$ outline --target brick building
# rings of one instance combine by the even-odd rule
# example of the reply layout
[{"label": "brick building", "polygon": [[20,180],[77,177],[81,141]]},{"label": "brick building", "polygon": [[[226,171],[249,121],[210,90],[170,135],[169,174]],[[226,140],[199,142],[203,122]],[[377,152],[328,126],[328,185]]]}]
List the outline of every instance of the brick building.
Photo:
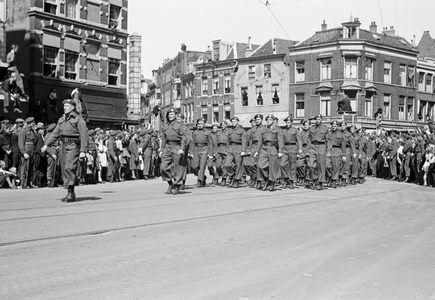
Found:
[{"label": "brick building", "polygon": [[418,53],[417,74],[418,87],[417,94],[418,108],[417,119],[426,122],[430,117],[433,121],[435,114],[435,88],[434,84],[435,68],[435,41],[430,35],[429,31],[425,31],[418,45],[419,55]]},{"label": "brick building", "polygon": [[418,108],[416,83],[417,49],[405,39],[396,35],[393,28],[384,28],[383,33],[378,33],[376,24],[372,22],[369,30],[360,29],[361,24],[357,18],[347,22],[342,23],[340,27],[327,30],[327,25],[323,22],[321,30],[309,38],[289,48],[290,85],[290,108],[295,118],[300,119],[314,116],[320,113],[328,118],[342,118],[341,112],[337,111],[338,103],[345,98],[349,98],[353,112],[349,119],[366,128],[376,128],[376,122],[374,116],[379,107],[382,111],[382,124],[386,127],[414,127],[413,121],[417,120]]},{"label": "brick building", "polygon": [[107,127],[120,125],[126,118],[127,108],[126,88],[127,74],[127,0],[20,0],[16,1],[6,0],[6,36],[8,50],[12,44],[17,44],[21,47],[16,59],[18,68],[26,77],[25,83],[26,91],[30,97],[29,107],[25,107],[25,113],[37,116],[39,120],[46,118],[44,105],[51,89],[56,88],[60,106],[63,99],[70,97],[70,91],[80,86],[90,114],[90,127],[101,126]]}]

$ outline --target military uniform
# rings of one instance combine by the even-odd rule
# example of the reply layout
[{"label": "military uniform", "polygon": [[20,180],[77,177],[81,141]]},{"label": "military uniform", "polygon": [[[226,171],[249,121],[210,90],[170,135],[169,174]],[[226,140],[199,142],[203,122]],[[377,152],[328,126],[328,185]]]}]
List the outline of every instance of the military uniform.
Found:
[{"label": "military uniform", "polygon": [[[285,181],[284,186],[285,188],[289,183],[290,188],[294,188],[293,183],[296,179],[297,157],[299,149],[302,149],[302,141],[301,141],[298,129],[292,126],[287,126],[282,130],[283,142],[284,143],[282,155],[283,154],[280,160],[281,173]],[[286,117],[285,121],[288,120]]]},{"label": "military uniform", "polygon": [[[75,197],[74,188],[76,184],[77,174],[77,169],[79,162],[79,157],[80,153],[86,154],[88,147],[88,137],[86,123],[80,114],[79,114],[74,110],[69,113],[62,116],[59,120],[53,132],[45,142],[46,147],[52,145],[56,140],[60,139],[62,143],[60,147],[60,156],[63,157],[62,161],[64,161],[63,173],[64,183],[68,188],[68,195],[61,200],[66,202],[75,201]],[[63,104],[67,103],[74,106],[72,100],[65,100]]]},{"label": "military uniform", "polygon": [[308,137],[308,147],[309,151],[308,168],[310,172],[310,176],[311,180],[316,181],[320,184],[319,187],[321,190],[321,184],[325,182],[326,160],[326,135],[328,131],[327,127],[321,124],[310,127]]},{"label": "military uniform", "polygon": [[297,158],[297,168],[296,168],[298,176],[301,180],[301,182],[310,180],[310,174],[307,166],[308,154],[308,147],[307,149],[309,131],[308,129],[306,130],[302,128],[299,132],[299,138],[301,142],[302,148],[301,146],[302,153],[299,154]]},{"label": "military uniform", "polygon": [[241,152],[245,152],[246,146],[246,133],[243,127],[239,124],[233,128],[230,128],[228,132],[229,144],[227,151],[227,155],[224,166],[227,176],[233,180],[236,185],[240,182],[243,176],[243,169]]},{"label": "military uniform", "polygon": [[225,129],[217,132],[215,138],[215,149],[216,167],[217,175],[222,178],[222,180],[221,184],[225,185],[227,177],[228,176],[226,170],[224,166],[225,163],[227,150],[229,146],[229,130],[230,129],[226,128]]},{"label": "military uniform", "polygon": [[[29,186],[33,187],[33,183],[30,182],[33,176],[34,153],[35,147],[37,140],[34,130],[28,126],[25,126],[20,132],[18,137],[18,141],[19,149],[22,155],[20,167],[20,179],[22,183],[22,188],[26,188]],[[34,122],[34,117],[30,117],[26,119],[26,123],[30,123]]]},{"label": "military uniform", "polygon": [[345,145],[345,140],[342,132],[338,128],[327,135],[327,153],[329,153],[329,157],[326,158],[331,164],[331,185],[334,189],[336,186],[336,182],[339,178],[341,163],[342,159],[345,155],[344,154],[346,150]]},{"label": "military uniform", "polygon": [[[50,188],[54,187],[55,183],[56,167],[57,167],[59,154],[58,151],[59,145],[58,141],[56,141],[51,144],[51,146],[47,148],[46,153],[47,151],[48,155],[46,155],[47,159],[47,186]],[[56,124],[50,124],[47,129],[47,134],[46,132],[45,140],[48,140],[53,132],[56,126]]]},{"label": "military uniform", "polygon": [[191,165],[195,175],[197,175],[198,183],[198,187],[205,186],[205,171],[207,163],[208,156],[213,154],[214,149],[213,140],[211,133],[204,128],[200,129],[199,128],[192,133],[192,138],[190,148],[191,153],[192,157],[192,163]]}]

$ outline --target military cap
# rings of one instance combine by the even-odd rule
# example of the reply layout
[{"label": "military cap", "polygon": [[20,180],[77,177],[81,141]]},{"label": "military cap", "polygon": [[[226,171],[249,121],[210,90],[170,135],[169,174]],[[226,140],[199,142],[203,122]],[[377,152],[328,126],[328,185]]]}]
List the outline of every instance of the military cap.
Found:
[{"label": "military cap", "polygon": [[271,118],[273,121],[274,117],[273,115],[266,115],[265,118],[266,121],[268,118]]},{"label": "military cap", "polygon": [[293,118],[290,116],[289,116],[285,118],[284,121],[285,122],[289,121],[293,122]]},{"label": "military cap", "polygon": [[239,121],[239,118],[235,116],[232,118],[231,117],[231,121],[235,120]]},{"label": "military cap", "polygon": [[185,119],[185,118],[184,114],[180,114],[178,115],[181,119]]},{"label": "military cap", "polygon": [[19,118],[18,117],[15,121],[15,123],[22,123],[25,121],[23,119]]},{"label": "military cap", "polygon": [[99,132],[101,129],[98,127],[94,129],[96,131],[94,132]]},{"label": "military cap", "polygon": [[319,118],[323,119],[323,116],[320,114],[319,114],[315,116],[315,119]]},{"label": "military cap", "polygon": [[0,123],[1,124],[8,124],[11,122],[7,119],[3,119],[5,120],[1,120]]},{"label": "military cap", "polygon": [[145,135],[147,132],[148,131],[144,129],[142,130],[138,133],[138,137],[139,135],[140,137]]},{"label": "military cap", "polygon": [[308,119],[304,119],[299,122],[302,124],[302,125],[306,123],[306,122],[310,122],[309,121]]},{"label": "military cap", "polygon": [[113,130],[110,130],[109,132],[110,136],[116,136],[117,135],[117,131]]},{"label": "military cap", "polygon": [[206,123],[206,120],[204,118],[201,118],[197,119],[196,123],[201,122],[199,121],[204,121],[202,122]]},{"label": "military cap", "polygon": [[53,123],[49,125],[46,130],[47,132],[51,132],[55,129],[56,125],[57,124]]},{"label": "military cap", "polygon": [[261,114],[256,114],[254,117],[254,119],[261,118],[259,119],[263,119],[263,115]]},{"label": "military cap", "polygon": [[272,119],[276,121],[280,120],[279,119],[278,117],[272,115]]},{"label": "military cap", "polygon": [[36,125],[35,129],[37,130],[40,129],[44,129],[45,126],[44,125],[42,122],[38,122]]},{"label": "military cap", "polygon": [[340,124],[336,121],[338,120],[333,120],[330,122],[330,126],[331,125],[335,124],[338,125]]},{"label": "military cap", "polygon": [[255,122],[255,117],[254,117],[252,118],[251,118],[249,122],[251,122],[249,123]]},{"label": "military cap", "polygon": [[223,120],[220,124],[220,126],[225,125],[226,125],[228,124],[224,121]]},{"label": "military cap", "polygon": [[95,132],[95,130],[91,129],[89,130],[88,131],[88,136],[92,136]]},{"label": "military cap", "polygon": [[66,104],[70,104],[74,106],[76,106],[76,102],[74,100],[70,99],[66,99],[61,103]]},{"label": "military cap", "polygon": [[34,117],[29,117],[27,118],[26,118],[25,122],[27,123],[31,123],[35,121]]},{"label": "military cap", "polygon": [[342,120],[344,121],[339,122],[339,126],[346,125],[347,125],[346,121]]}]

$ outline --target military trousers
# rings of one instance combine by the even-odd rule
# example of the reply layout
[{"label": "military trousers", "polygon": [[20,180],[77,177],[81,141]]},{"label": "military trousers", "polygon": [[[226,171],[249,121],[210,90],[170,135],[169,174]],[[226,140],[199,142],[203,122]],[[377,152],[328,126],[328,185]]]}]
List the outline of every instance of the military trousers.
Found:
[{"label": "military trousers", "polygon": [[77,174],[79,163],[80,145],[73,143],[62,143],[60,146],[60,153],[59,151],[60,159],[64,165],[62,169],[63,173],[64,185],[69,186],[76,186]]},{"label": "military trousers", "polygon": [[331,154],[330,158],[331,164],[330,178],[335,181],[339,179],[340,172],[341,168],[343,154],[341,148],[335,147],[334,146],[331,150],[330,154]]},{"label": "military trousers", "polygon": [[204,177],[207,164],[208,154],[208,146],[204,146],[198,147],[195,146],[193,149],[193,157],[191,162],[191,166],[193,170],[195,175],[197,175],[199,181],[205,180],[204,179]]},{"label": "military trousers", "polygon": [[258,155],[258,176],[257,180],[264,182],[271,181],[276,182],[278,174],[279,168],[278,155],[278,151],[276,147],[270,146],[263,146]]},{"label": "military trousers", "polygon": [[27,187],[32,179],[33,175],[33,171],[34,167],[33,168],[34,160],[34,148],[35,148],[33,144],[25,144],[25,152],[29,155],[29,159],[25,159],[23,155],[21,158],[20,167],[20,178],[22,185],[22,187]]},{"label": "military trousers", "polygon": [[150,176],[152,159],[152,149],[150,148],[146,148],[143,153],[143,175],[146,176]]},{"label": "military trousers", "polygon": [[241,180],[243,176],[243,170],[242,159],[243,159],[241,155],[242,146],[240,145],[231,145],[228,150],[227,155],[224,166],[225,171],[227,176],[236,180]]},{"label": "military trousers", "polygon": [[215,158],[216,168],[217,175],[220,177],[226,178],[227,176],[226,170],[225,170],[224,166],[226,158],[226,147],[218,147],[217,149]]},{"label": "military trousers", "polygon": [[178,152],[181,148],[177,145],[166,145],[162,152],[161,159],[160,171],[163,181],[172,181],[174,185],[181,185],[186,175],[187,169],[187,163],[186,154],[178,154]]},{"label": "military trousers", "polygon": [[297,145],[285,145],[283,151],[283,156],[280,158],[279,163],[281,172],[281,176],[285,179],[289,179],[291,181],[295,181],[296,179],[297,157],[297,152],[298,150]]},{"label": "military trousers", "polygon": [[326,162],[326,144],[312,144],[309,150],[308,167],[310,174],[311,180],[317,180],[321,183],[325,182]]}]

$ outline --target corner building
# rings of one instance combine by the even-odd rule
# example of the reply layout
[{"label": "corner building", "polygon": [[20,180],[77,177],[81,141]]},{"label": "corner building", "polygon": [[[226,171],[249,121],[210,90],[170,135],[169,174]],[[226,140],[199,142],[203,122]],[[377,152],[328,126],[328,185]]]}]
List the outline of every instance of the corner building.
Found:
[{"label": "corner building", "polygon": [[127,75],[127,0],[20,0],[20,10],[10,0],[6,6],[6,34],[8,50],[12,44],[17,44],[21,47],[17,57],[17,67],[25,76],[24,82],[26,90],[30,97],[29,108],[25,113],[35,116],[37,119],[47,121],[46,113],[41,112],[41,106],[48,101],[48,96],[52,88],[57,89],[58,103],[59,110],[63,99],[70,98],[71,91],[77,87],[81,88],[90,116],[90,127],[118,127],[126,117],[127,109],[126,87]]}]

